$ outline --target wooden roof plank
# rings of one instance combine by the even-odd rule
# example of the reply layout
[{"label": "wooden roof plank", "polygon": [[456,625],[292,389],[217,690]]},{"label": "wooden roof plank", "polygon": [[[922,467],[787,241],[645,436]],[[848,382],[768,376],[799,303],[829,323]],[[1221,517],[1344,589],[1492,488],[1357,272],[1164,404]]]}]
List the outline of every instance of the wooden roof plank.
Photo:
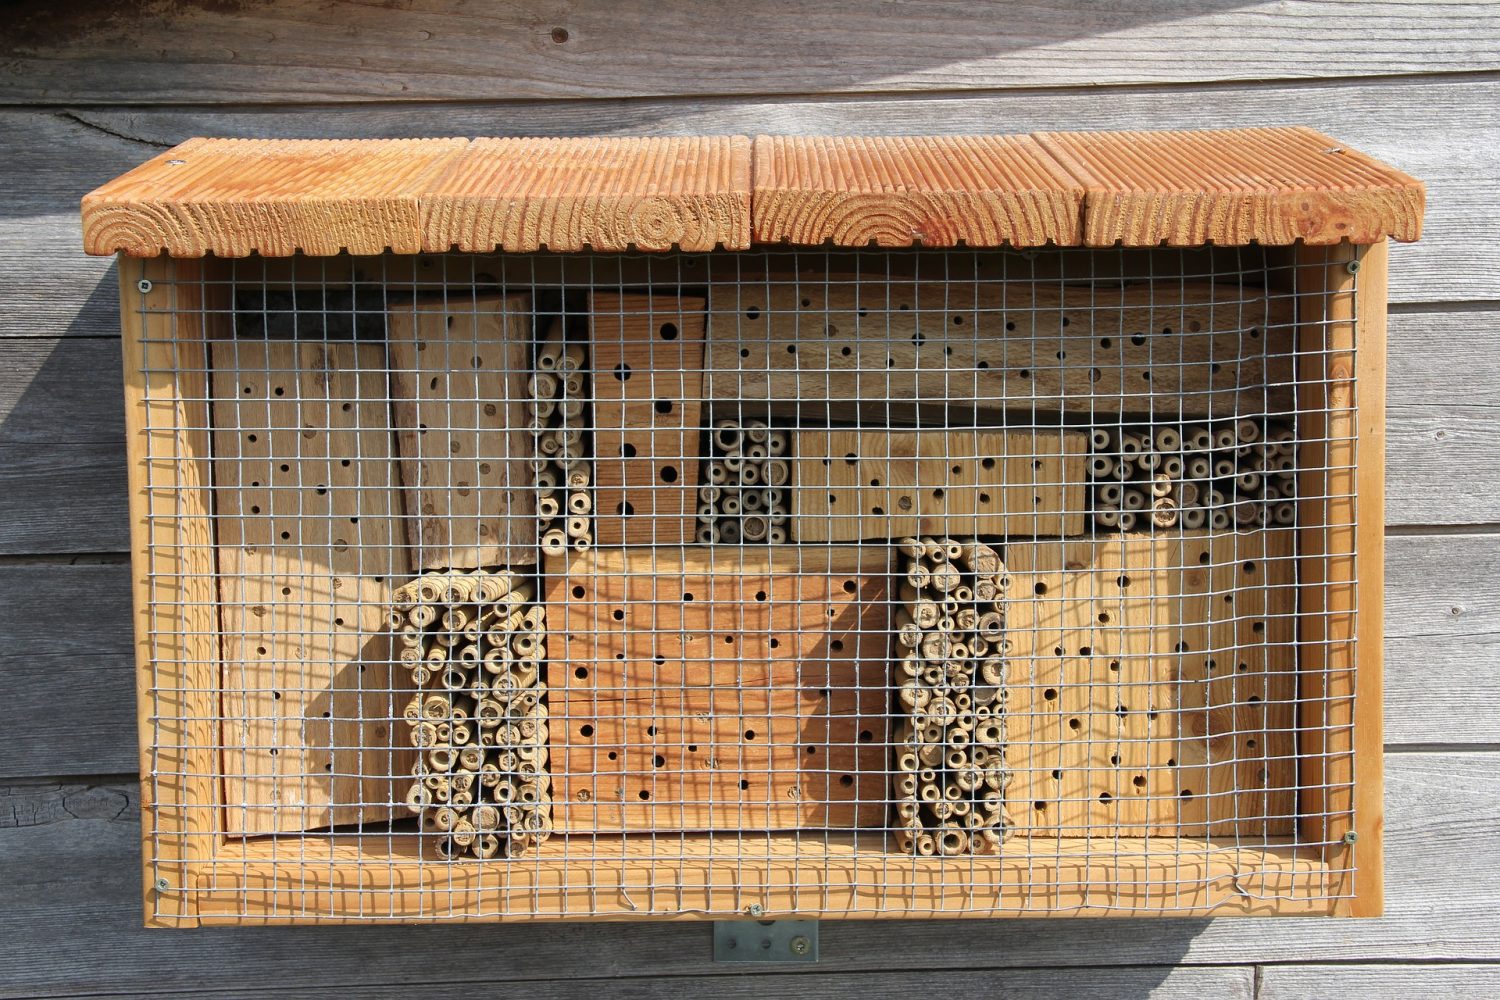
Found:
[{"label": "wooden roof plank", "polygon": [[1422,183],[1308,128],[1256,128],[1197,132],[1039,133],[1033,136],[819,138],[746,137],[362,140],[192,139],[105,185],[83,199],[85,249],[88,253],[224,257],[440,252],[685,250],[744,249],[754,244],[925,247],[1222,245],[1410,241],[1420,237],[1425,194]]},{"label": "wooden roof plank", "polygon": [[1419,181],[1309,128],[1292,127],[1197,131],[1037,133],[1034,138],[1086,189],[1082,243],[1089,246],[1170,246],[1285,244],[1371,243],[1390,237],[1407,243],[1420,237],[1426,191]]},{"label": "wooden roof plank", "polygon": [[299,252],[314,256],[333,256],[346,249],[350,254],[417,253],[420,249],[418,197],[449,162],[469,145],[468,139],[376,140],[257,140],[197,138],[184,143],[97,189],[83,199],[84,242],[87,253],[151,257],[165,252],[174,257],[242,257],[254,253],[277,258]]},{"label": "wooden roof plank", "polygon": [[755,142],[755,186],[752,204],[754,241],[771,244],[906,247],[1076,245],[1083,186],[1063,172],[1029,136],[905,137],[760,137]]},{"label": "wooden roof plank", "polygon": [[424,251],[566,251],[683,250],[746,249],[750,244],[750,142],[743,136],[670,138],[477,139],[425,195],[421,209]]}]

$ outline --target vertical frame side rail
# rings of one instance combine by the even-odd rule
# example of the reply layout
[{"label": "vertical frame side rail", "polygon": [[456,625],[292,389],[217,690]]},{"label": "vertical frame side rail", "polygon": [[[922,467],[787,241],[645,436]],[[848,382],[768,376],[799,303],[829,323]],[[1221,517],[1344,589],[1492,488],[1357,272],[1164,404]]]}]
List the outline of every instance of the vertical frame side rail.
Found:
[{"label": "vertical frame side rail", "polygon": [[149,926],[197,926],[197,876],[212,860],[217,846],[219,789],[215,787],[218,650],[210,487],[205,320],[212,313],[203,300],[205,264],[161,257],[139,261],[122,255],[116,260],[120,279],[133,605],[136,644],[138,727],[141,754],[142,850],[145,923]]},{"label": "vertical frame side rail", "polygon": [[1303,840],[1324,844],[1335,915],[1379,915],[1382,909],[1382,745],[1381,726],[1383,591],[1385,302],[1387,249],[1384,243],[1359,247],[1347,243],[1334,247],[1298,247],[1297,282],[1300,312],[1297,349],[1301,420],[1299,540],[1299,833]]}]

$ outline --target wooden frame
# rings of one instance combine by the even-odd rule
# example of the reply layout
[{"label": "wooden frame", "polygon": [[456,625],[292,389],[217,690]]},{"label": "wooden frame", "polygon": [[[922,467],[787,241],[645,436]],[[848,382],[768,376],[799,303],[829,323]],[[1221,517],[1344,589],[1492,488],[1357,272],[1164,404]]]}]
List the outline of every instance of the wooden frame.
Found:
[{"label": "wooden frame", "polygon": [[[790,837],[772,838],[765,856],[737,862],[738,885],[713,877],[714,863],[691,839],[668,867],[646,855],[620,864],[620,919],[734,915],[756,904],[767,917],[1023,916],[1062,910],[1074,915],[1379,914],[1382,908],[1381,718],[1386,234],[1415,239],[1420,227],[1420,184],[1359,157],[1358,185],[1324,185],[1314,207],[1293,197],[1263,197],[1249,213],[1210,179],[1185,171],[1172,190],[1142,194],[1139,180],[1105,168],[1126,137],[1083,143],[1049,135],[1019,149],[1060,186],[1047,199],[959,199],[960,207],[984,203],[997,219],[1043,205],[1052,213],[1074,190],[1083,225],[1049,229],[1034,216],[1020,230],[995,223],[956,235],[972,245],[1201,243],[1294,242],[1301,321],[1298,362],[1323,367],[1297,376],[1324,389],[1300,408],[1319,424],[1298,464],[1335,471],[1309,495],[1321,497],[1302,543],[1299,611],[1304,655],[1298,725],[1304,736],[1300,838],[1333,843],[1325,853],[1287,843],[1246,849],[1229,840],[1180,840],[1183,851],[1101,870],[1086,841],[1061,839],[1031,856],[918,860],[854,851],[849,842],[832,837],[811,857]],[[502,874],[481,862],[419,868],[413,841],[396,836],[378,857],[347,836],[296,835],[241,842],[224,837],[217,763],[215,578],[204,343],[225,306],[211,277],[219,265],[155,255],[161,249],[188,258],[211,252],[294,252],[301,231],[363,209],[334,184],[336,206],[290,215],[267,212],[254,233],[226,248],[213,243],[219,206],[196,204],[186,213],[140,192],[153,184],[148,174],[92,195],[85,212],[90,252],[119,252],[140,728],[146,923],[153,926],[433,919],[573,919],[589,916],[592,888],[580,885],[560,848]],[[848,238],[843,230],[798,230],[799,210],[778,207],[777,198],[819,203],[795,170],[759,173],[751,191],[747,141],[694,147],[715,164],[681,206],[652,203],[668,217],[687,210],[694,247],[747,246],[762,223],[778,241],[813,243]],[[446,171],[467,146],[449,143],[401,174],[387,217],[421,229],[424,203],[413,185],[445,179],[475,233],[473,198]],[[935,182],[856,198],[856,215],[885,199],[906,215],[948,211],[954,202],[941,176]],[[1189,209],[1198,190],[1216,192],[1207,229],[1117,225],[1107,220],[1173,217]],[[523,235],[469,240],[477,247],[527,251],[561,243],[510,221],[482,230]],[[1325,155],[1331,139],[1292,129],[1287,158]],[[877,146],[837,158],[828,187],[839,188],[839,169],[858,174],[861,155],[903,156]],[[446,250],[456,243],[428,216],[417,245]],[[1216,897],[1214,887],[1249,880],[1271,898]],[[350,249],[416,248],[378,233],[372,244],[344,242]],[[525,916],[507,916],[504,902],[519,892],[533,900]],[[1229,141],[1225,160],[1202,168],[1230,172],[1242,148]],[[160,229],[161,218],[186,219],[191,239]],[[755,151],[777,156],[800,141],[760,141]],[[977,885],[996,909],[963,908]],[[878,913],[867,886],[876,875],[887,880]],[[901,239],[855,226],[851,231],[888,246]],[[663,245],[615,232],[618,247]],[[1149,857],[1147,841],[1131,840],[1121,853]],[[609,245],[574,231],[573,246]],[[917,225],[904,238],[915,243],[932,230]],[[648,887],[679,882],[670,898]],[[177,150],[147,166],[167,170]],[[719,232],[711,221],[744,212]],[[581,207],[569,218],[597,218]],[[470,154],[489,163],[489,147]]]}]

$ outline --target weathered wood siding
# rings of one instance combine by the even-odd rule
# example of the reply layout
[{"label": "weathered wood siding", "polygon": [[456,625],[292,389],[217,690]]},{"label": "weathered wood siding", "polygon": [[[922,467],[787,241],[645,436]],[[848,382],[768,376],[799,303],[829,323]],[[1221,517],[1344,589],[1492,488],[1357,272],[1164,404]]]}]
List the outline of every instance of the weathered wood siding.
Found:
[{"label": "weathered wood siding", "polygon": [[[0,51],[0,359],[0,658],[12,726],[0,759],[0,996],[76,995],[293,996],[407,996],[424,981],[463,991],[511,981],[538,998],[618,991],[651,996],[927,993],[1041,997],[1403,997],[1417,991],[1463,998],[1500,995],[1500,413],[1500,156],[1500,9],[1489,3],[1215,2],[1187,6],[1156,0],[1005,5],[920,1],[893,7],[867,0],[788,4],[749,0],[719,9],[684,3],[389,3],[29,0],[8,6]],[[1387,917],[1374,921],[1048,921],[825,925],[819,967],[730,977],[711,961],[707,927],[682,924],[219,930],[180,934],[141,931],[117,298],[110,262],[82,256],[76,204],[85,191],[190,135],[347,136],[1007,132],[1046,129],[1238,126],[1303,123],[1337,136],[1429,183],[1425,240],[1391,251],[1387,658]]]}]

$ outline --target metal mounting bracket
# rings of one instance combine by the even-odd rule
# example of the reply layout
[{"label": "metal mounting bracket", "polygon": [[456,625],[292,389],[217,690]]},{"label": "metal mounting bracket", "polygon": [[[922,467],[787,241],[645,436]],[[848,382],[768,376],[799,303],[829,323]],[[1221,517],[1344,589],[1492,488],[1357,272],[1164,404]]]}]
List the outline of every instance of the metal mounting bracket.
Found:
[{"label": "metal mounting bracket", "polygon": [[813,963],[818,962],[818,920],[743,920],[739,921],[715,921],[713,936],[714,960],[718,962]]}]

